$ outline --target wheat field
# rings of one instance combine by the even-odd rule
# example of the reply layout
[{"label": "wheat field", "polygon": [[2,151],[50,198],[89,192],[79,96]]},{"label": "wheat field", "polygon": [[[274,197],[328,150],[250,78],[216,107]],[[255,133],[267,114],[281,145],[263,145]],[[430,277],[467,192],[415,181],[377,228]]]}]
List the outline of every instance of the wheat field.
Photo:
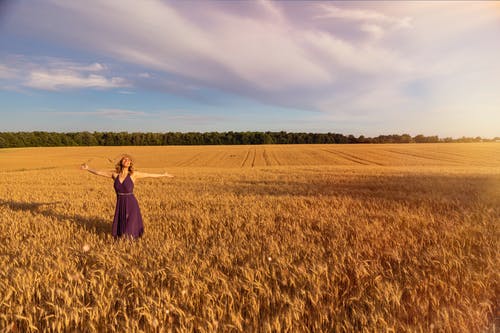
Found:
[{"label": "wheat field", "polygon": [[[471,332],[493,332],[499,329],[500,143],[477,143],[473,144],[312,145],[23,148],[0,150],[0,332],[76,331],[81,332]],[[174,173],[175,178],[140,179],[135,189],[144,220],[145,234],[139,241],[113,240],[111,226],[116,198],[111,179],[94,176],[78,168],[83,161],[99,169],[113,169],[112,160],[124,152],[132,154],[139,171]]]}]

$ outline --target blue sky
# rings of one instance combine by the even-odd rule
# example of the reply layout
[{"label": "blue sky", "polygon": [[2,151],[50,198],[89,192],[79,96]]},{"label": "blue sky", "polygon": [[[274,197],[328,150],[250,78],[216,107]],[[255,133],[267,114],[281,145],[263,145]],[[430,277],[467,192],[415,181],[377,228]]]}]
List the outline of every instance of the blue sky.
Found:
[{"label": "blue sky", "polygon": [[25,1],[0,1],[0,131],[155,131],[280,131],[331,132],[370,136],[382,134],[402,133],[447,136],[500,137],[500,2],[363,2],[175,1],[67,1],[57,0]]}]

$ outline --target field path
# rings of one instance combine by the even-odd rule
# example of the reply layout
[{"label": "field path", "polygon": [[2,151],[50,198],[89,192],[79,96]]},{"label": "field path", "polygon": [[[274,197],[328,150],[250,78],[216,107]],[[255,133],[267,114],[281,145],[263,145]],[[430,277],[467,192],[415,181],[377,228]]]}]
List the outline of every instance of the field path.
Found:
[{"label": "field path", "polygon": [[246,164],[249,159],[251,151],[249,150],[247,150],[245,157],[242,163],[241,164],[241,168],[245,167]]},{"label": "field path", "polygon": [[443,157],[441,152],[441,156],[437,157],[431,157],[414,153],[413,153],[406,151],[386,150],[386,151],[391,153],[405,155],[414,157],[420,159],[424,159],[434,161],[440,161],[448,163],[458,164],[462,164],[460,162],[455,159],[448,158],[444,156]]}]

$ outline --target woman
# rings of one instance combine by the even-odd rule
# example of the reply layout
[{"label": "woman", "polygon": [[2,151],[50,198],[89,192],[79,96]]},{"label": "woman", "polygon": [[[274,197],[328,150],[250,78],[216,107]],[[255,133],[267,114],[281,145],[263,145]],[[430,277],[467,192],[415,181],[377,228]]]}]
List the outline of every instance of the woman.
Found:
[{"label": "woman", "polygon": [[144,233],[144,228],[141,214],[138,202],[133,193],[134,184],[137,179],[149,177],[173,177],[173,175],[166,173],[160,174],[156,174],[140,172],[134,170],[132,158],[128,155],[123,155],[116,165],[116,172],[96,170],[92,169],[85,163],[81,165],[81,169],[86,170],[93,174],[114,179],[114,186],[117,196],[117,200],[112,229],[112,234],[115,238],[123,236],[129,236],[133,238],[139,238]]}]

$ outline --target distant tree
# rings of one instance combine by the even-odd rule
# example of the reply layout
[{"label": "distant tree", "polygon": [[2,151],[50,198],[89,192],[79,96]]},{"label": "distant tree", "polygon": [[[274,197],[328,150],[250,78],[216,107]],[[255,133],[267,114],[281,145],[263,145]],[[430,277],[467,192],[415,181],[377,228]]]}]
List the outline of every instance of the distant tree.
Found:
[{"label": "distant tree", "polygon": [[23,147],[25,146],[23,141],[21,137],[22,135],[22,134],[18,132],[19,133],[12,133],[9,142],[10,140],[10,147]]},{"label": "distant tree", "polygon": [[263,144],[273,144],[274,142],[272,137],[269,132],[267,132],[263,134]]},{"label": "distant tree", "polygon": [[347,142],[350,143],[358,143],[357,139],[353,136],[355,135],[349,135],[347,139]]},{"label": "distant tree", "polygon": [[144,133],[138,132],[131,133],[125,132],[75,132],[65,133],[36,131],[34,132],[0,132],[0,148],[15,147],[46,146],[95,146],[99,145],[106,146],[139,145],[211,145],[230,144],[234,145],[243,144],[306,144],[385,143],[408,143],[412,142],[421,143],[444,142],[481,142],[500,141],[499,137],[489,139],[478,137],[463,137],[456,139],[449,137],[441,139],[437,136],[426,136],[419,134],[412,138],[409,134],[402,134],[380,135],[376,137],[366,137],[362,135],[357,138],[351,134],[347,136],[337,133],[278,132],[231,132],[207,132],[203,133],[195,132],[182,133],[178,132],[155,133],[151,132]]},{"label": "distant tree", "polygon": [[399,142],[402,143],[411,143],[412,141],[412,139],[410,135],[408,134],[402,134]]}]

